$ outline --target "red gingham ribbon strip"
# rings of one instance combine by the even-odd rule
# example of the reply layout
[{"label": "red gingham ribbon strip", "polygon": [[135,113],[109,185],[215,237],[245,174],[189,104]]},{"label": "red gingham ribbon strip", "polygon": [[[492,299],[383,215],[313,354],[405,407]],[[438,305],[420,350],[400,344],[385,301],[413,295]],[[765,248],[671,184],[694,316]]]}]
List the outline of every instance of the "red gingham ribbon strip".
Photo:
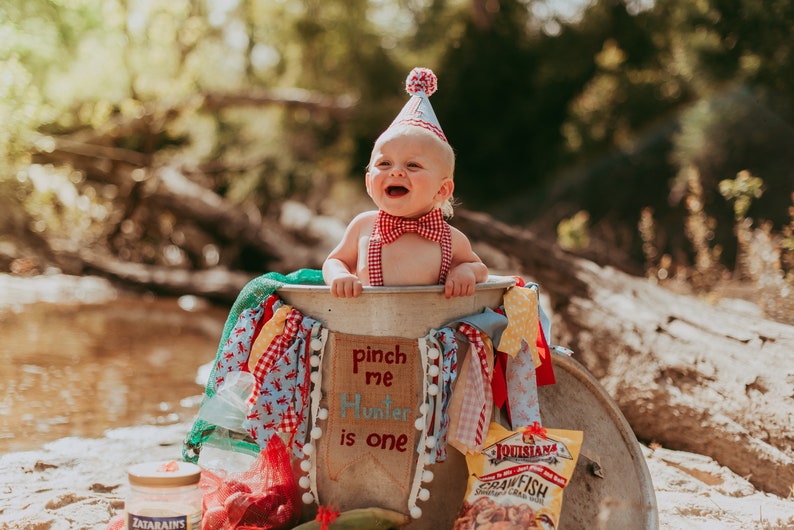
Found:
[{"label": "red gingham ribbon strip", "polygon": [[277,430],[281,432],[288,433],[294,433],[297,431],[299,423],[299,419],[298,415],[295,410],[294,404],[290,404],[289,408],[282,418],[282,420]]},{"label": "red gingham ribbon strip", "polygon": [[272,367],[274,363],[278,361],[279,357],[291,342],[294,338],[300,326],[303,315],[295,309],[292,309],[288,315],[285,322],[284,331],[280,335],[273,339],[268,347],[258,361],[252,373],[255,378],[255,387],[251,398],[252,402],[256,399],[261,389],[261,385],[265,376]]},{"label": "red gingham ribbon strip", "polygon": [[491,415],[492,402],[491,377],[486,347],[479,330],[467,323],[461,323],[458,327],[458,331],[466,337],[470,345],[469,355],[475,369],[469,372],[458,424],[457,435],[458,440],[467,447],[474,449],[479,449],[483,443]]},{"label": "red gingham ribbon strip", "polygon": [[266,354],[270,356],[270,361],[260,359],[253,372],[263,377],[256,380],[254,396],[244,426],[261,447],[272,435],[274,431],[290,434],[289,444],[296,456],[300,455],[307,435],[308,413],[309,408],[308,399],[310,390],[309,347],[311,332],[316,321],[312,318],[303,316],[296,310],[292,309],[285,320],[283,332],[274,339],[273,351],[267,350]]},{"label": "red gingham ribbon strip", "polygon": [[383,286],[382,247],[393,242],[405,233],[416,233],[426,239],[440,243],[442,253],[442,257],[438,283],[443,284],[451,266],[452,256],[451,228],[444,220],[441,210],[437,208],[417,219],[407,219],[394,216],[383,211],[379,211],[370,236],[367,259],[369,272],[369,285],[374,286]]}]

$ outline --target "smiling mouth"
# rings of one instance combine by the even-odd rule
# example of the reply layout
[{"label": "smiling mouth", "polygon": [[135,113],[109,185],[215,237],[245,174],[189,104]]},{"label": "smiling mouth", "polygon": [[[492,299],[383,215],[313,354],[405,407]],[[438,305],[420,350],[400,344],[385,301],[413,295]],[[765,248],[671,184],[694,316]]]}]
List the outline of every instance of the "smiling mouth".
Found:
[{"label": "smiling mouth", "polygon": [[390,186],[386,188],[386,194],[391,197],[400,197],[405,195],[408,193],[408,189],[402,186]]}]

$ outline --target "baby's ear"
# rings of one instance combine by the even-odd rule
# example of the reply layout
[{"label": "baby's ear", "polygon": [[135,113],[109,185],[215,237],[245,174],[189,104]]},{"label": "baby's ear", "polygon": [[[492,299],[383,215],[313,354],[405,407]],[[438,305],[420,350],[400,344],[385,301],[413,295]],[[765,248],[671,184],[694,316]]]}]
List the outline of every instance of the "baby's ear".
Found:
[{"label": "baby's ear", "polygon": [[439,189],[436,195],[436,200],[439,202],[444,202],[452,196],[454,189],[454,180],[450,179],[443,180]]},{"label": "baby's ear", "polygon": [[370,197],[372,196],[371,187],[371,182],[370,173],[368,170],[365,175],[365,184],[367,193]]}]

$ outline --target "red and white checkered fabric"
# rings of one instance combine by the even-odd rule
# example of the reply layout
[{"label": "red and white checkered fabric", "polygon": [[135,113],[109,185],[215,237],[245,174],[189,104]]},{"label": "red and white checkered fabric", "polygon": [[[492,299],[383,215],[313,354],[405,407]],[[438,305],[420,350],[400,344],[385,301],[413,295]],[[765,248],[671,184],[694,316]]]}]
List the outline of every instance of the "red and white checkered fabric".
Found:
[{"label": "red and white checkered fabric", "polygon": [[367,257],[369,273],[369,284],[373,286],[383,286],[382,247],[395,241],[405,233],[416,233],[423,238],[440,243],[442,254],[438,283],[443,284],[451,266],[452,252],[451,227],[444,221],[442,211],[437,208],[417,219],[408,219],[391,215],[381,210],[378,214],[370,237]]},{"label": "red and white checkered fabric", "polygon": [[491,385],[491,373],[486,346],[478,329],[466,323],[461,323],[456,330],[466,337],[470,345],[468,355],[474,369],[469,371],[469,376],[466,382],[466,391],[464,395],[457,427],[457,439],[467,447],[477,451],[482,445],[490,423],[493,400]]},{"label": "red and white checkered fabric", "polygon": [[288,409],[282,418],[281,424],[278,426],[277,430],[281,432],[288,433],[295,433],[297,430],[301,419],[295,410],[294,404],[290,404]]},{"label": "red and white checkered fabric", "polygon": [[255,378],[255,387],[251,397],[251,403],[255,401],[261,389],[262,382],[265,376],[279,359],[288,345],[292,342],[299,329],[303,316],[298,310],[292,309],[287,317],[282,334],[273,339],[266,350],[259,359],[252,373]]}]

